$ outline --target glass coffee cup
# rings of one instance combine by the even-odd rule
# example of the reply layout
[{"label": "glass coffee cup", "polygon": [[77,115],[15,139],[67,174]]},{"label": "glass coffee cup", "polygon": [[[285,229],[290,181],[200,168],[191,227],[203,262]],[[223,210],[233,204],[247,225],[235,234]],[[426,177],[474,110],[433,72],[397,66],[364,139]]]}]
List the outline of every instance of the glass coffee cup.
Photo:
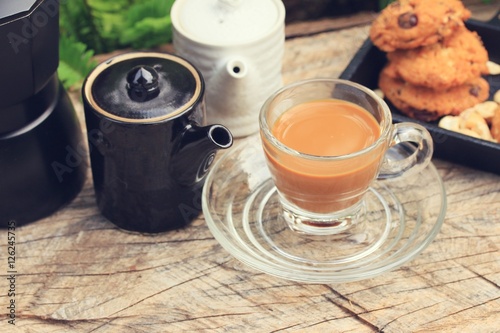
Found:
[{"label": "glass coffee cup", "polygon": [[[311,79],[290,84],[273,94],[263,105],[259,118],[261,139],[270,173],[279,195],[282,211],[282,215],[291,229],[300,233],[315,235],[330,235],[341,234],[362,222],[365,210],[364,196],[373,182],[379,179],[408,176],[425,168],[430,162],[433,151],[432,137],[425,128],[415,123],[403,123],[393,124],[390,110],[386,103],[370,89],[349,81],[338,79]],[[394,147],[410,151],[406,156],[390,153]]]}]

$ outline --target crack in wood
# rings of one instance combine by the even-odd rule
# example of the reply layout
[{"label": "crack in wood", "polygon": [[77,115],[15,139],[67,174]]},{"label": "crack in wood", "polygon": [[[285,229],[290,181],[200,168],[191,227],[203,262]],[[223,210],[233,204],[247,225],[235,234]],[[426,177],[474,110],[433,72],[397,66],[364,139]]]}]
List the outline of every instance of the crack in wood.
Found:
[{"label": "crack in wood", "polygon": [[499,297],[492,299],[488,300],[487,302],[483,302],[479,304],[475,304],[473,305],[451,313],[447,313],[443,316],[436,318],[430,321],[426,322],[426,324],[434,323],[439,321],[443,319],[448,319],[452,316],[465,312],[470,310],[487,304],[495,301],[500,300],[500,295]]},{"label": "crack in wood", "polygon": [[385,332],[384,331],[388,326],[397,321],[400,319],[405,317],[433,307],[438,304],[442,303],[443,302],[438,302],[427,306],[416,309],[417,310],[407,312],[401,315],[396,317],[393,319],[389,321],[381,328],[381,332]]},{"label": "crack in wood", "polygon": [[[341,304],[336,302],[330,298],[325,295],[325,299],[339,307],[343,311],[355,319],[362,324],[366,326],[376,332],[383,332],[378,326],[363,318],[356,312]],[[334,294],[343,300],[349,302],[349,304],[353,304],[358,307],[365,311],[362,313],[368,313],[370,312],[359,304],[355,302],[353,302],[348,298],[343,295],[331,287],[327,286],[328,289]]]}]

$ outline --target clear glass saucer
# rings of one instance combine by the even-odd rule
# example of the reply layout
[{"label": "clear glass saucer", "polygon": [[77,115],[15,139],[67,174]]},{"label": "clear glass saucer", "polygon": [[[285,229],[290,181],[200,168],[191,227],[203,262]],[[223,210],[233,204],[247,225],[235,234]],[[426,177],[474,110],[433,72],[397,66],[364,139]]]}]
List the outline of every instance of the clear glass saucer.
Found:
[{"label": "clear glass saucer", "polygon": [[[364,208],[364,220],[348,232],[328,236],[302,234],[290,229],[285,221],[276,190],[270,176],[258,136],[253,136],[226,153],[215,164],[207,177],[202,196],[203,212],[209,228],[218,242],[237,259],[259,271],[285,279],[310,283],[339,283],[367,279],[396,268],[406,263],[426,248],[433,240],[441,228],[446,213],[446,194],[441,178],[432,164],[420,171],[393,179],[377,180],[367,193]],[[390,153],[394,159],[410,152],[400,147]]]}]

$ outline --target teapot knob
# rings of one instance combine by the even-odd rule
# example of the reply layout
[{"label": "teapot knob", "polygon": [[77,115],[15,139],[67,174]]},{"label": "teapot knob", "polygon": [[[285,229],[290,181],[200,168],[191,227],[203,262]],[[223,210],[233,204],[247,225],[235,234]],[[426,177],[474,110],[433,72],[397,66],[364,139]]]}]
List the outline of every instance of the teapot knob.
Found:
[{"label": "teapot knob", "polygon": [[137,102],[143,102],[148,101],[158,96],[160,91],[159,88],[159,76],[156,70],[152,67],[143,65],[145,66],[138,66],[129,71],[126,78],[127,82],[127,89],[129,97],[133,100]]}]

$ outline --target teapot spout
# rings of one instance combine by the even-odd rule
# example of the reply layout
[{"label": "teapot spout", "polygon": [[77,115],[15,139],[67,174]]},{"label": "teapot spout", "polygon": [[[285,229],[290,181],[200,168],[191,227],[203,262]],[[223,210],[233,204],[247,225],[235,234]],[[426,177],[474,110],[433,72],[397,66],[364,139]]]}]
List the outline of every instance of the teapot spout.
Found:
[{"label": "teapot spout", "polygon": [[209,122],[223,124],[229,128],[235,137],[241,137],[258,132],[258,115],[260,107],[259,101],[267,98],[266,94],[270,90],[264,74],[257,70],[251,59],[238,56],[234,56],[223,60],[221,64],[215,68],[207,82],[206,98],[207,102],[206,114]]},{"label": "teapot spout", "polygon": [[180,140],[178,147],[174,153],[171,165],[171,172],[178,184],[185,186],[191,186],[198,183],[203,184],[202,181],[208,172],[215,158],[216,152],[221,149],[227,149],[231,147],[233,143],[233,139],[232,135],[228,129],[221,125],[211,125],[203,127],[188,125]]},{"label": "teapot spout", "polygon": [[248,67],[246,63],[246,62],[241,59],[237,58],[233,58],[226,62],[226,70],[230,78],[238,79],[242,79],[243,78],[247,75],[248,71]]},{"label": "teapot spout", "polygon": [[225,127],[221,125],[212,125],[201,128],[206,129],[207,133],[207,137],[212,144],[215,149],[226,149],[232,146],[233,142],[233,137],[229,130]]}]

